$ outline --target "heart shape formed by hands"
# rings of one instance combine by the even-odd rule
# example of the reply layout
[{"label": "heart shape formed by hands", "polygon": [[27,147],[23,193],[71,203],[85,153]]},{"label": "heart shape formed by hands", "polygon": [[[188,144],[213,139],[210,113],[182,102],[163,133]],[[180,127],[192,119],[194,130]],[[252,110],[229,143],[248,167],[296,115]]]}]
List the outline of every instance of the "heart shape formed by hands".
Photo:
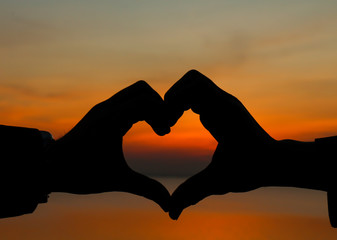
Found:
[{"label": "heart shape formed by hands", "polygon": [[[44,192],[66,192],[80,194],[98,193],[112,191],[121,191],[143,196],[156,202],[164,211],[169,212],[171,219],[177,219],[185,208],[196,203],[210,195],[249,191],[264,186],[289,186],[328,191],[328,197],[328,202],[335,202],[336,196],[335,191],[329,191],[329,184],[326,175],[328,163],[318,164],[313,158],[318,154],[312,142],[282,141],[277,141],[267,134],[250,114],[239,100],[221,89],[205,76],[193,69],[187,73],[166,92],[164,99],[145,82],[140,81],[124,89],[105,101],[94,106],[70,132],[49,146],[44,155],[47,160],[48,180],[45,184]],[[127,165],[123,152],[123,137],[136,122],[145,120],[159,136],[169,133],[171,129],[188,108],[199,115],[202,125],[208,130],[218,143],[211,162],[205,169],[188,179],[177,188],[171,196],[165,187],[157,181],[134,171]],[[329,210],[332,226],[337,226],[337,222],[335,218],[337,211],[333,204],[329,204]],[[297,159],[311,160],[305,163]],[[276,165],[279,169],[273,172]],[[272,163],[269,156],[273,157]]]},{"label": "heart shape formed by hands", "polygon": [[[264,161],[251,161],[250,157],[251,151],[258,151],[260,145],[271,144],[275,141],[263,130],[240,102],[236,98],[217,87],[211,80],[194,69],[187,73],[167,91],[163,100],[146,82],[140,81],[124,89],[105,101],[92,108],[74,128],[63,137],[55,142],[48,150],[49,167],[52,171],[49,184],[51,192],[66,192],[80,194],[96,193],[111,191],[123,191],[143,196],[154,201],[161,206],[164,211],[169,211],[170,217],[174,219],[178,218],[183,209],[211,195],[250,190],[261,186],[262,174],[260,170]],[[123,152],[123,137],[136,122],[144,120],[149,124],[158,135],[166,135],[188,108],[200,115],[200,120],[202,124],[218,142],[212,161],[204,170],[188,179],[177,188],[171,196],[162,184],[148,177],[134,171],[127,165]]]}]

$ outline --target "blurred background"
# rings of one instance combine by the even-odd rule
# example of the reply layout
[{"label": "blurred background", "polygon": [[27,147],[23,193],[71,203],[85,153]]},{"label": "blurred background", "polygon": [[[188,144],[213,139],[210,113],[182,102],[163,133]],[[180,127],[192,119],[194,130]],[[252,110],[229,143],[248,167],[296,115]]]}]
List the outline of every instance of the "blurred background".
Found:
[{"label": "blurred background", "polygon": [[[316,138],[337,135],[337,1],[301,0],[235,0],[182,0],[178,1],[148,0],[139,1],[75,0],[0,0],[0,114],[1,124],[31,127],[51,132],[56,139],[64,135],[95,105],[138,80],[145,80],[162,95],[188,70],[197,69],[214,81],[217,85],[238,98],[267,132],[276,139],[289,139],[312,141]],[[115,193],[81,197],[77,196],[51,194],[50,203],[43,205],[32,215],[0,221],[0,234],[10,239],[50,239],[97,239],[164,239],[164,233],[171,234],[168,238],[185,239],[206,239],[206,233],[213,233],[209,239],[300,239],[336,239],[337,233],[328,224],[325,194],[313,191],[286,189],[266,189],[245,194],[233,198],[229,196],[211,197],[199,206],[193,207],[190,214],[186,213],[185,220],[173,222],[155,206],[134,196]],[[155,135],[145,123],[137,123],[124,138],[125,155],[131,167],[143,173],[163,178],[168,187],[199,171],[209,163],[216,142],[200,123],[198,117],[189,110],[173,129],[170,135],[161,138]],[[274,196],[277,202],[265,211],[261,209]]]}]

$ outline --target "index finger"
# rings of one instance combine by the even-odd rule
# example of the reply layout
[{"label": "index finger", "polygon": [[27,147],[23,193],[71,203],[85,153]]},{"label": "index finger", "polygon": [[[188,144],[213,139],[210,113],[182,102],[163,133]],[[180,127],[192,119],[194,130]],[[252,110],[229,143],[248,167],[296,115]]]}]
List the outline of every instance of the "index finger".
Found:
[{"label": "index finger", "polygon": [[184,112],[189,109],[199,114],[204,109],[212,107],[216,104],[216,99],[226,94],[230,95],[222,90],[208,78],[196,70],[190,70],[165,93],[164,100],[167,104],[171,114],[170,119],[170,123],[172,127]]},{"label": "index finger", "polygon": [[170,132],[170,128],[168,124],[166,105],[160,95],[144,81],[139,81],[124,89],[105,101],[97,105],[89,112],[88,117],[94,118],[94,120],[100,119],[104,121],[103,123],[109,125],[111,120],[117,121],[123,136],[136,122],[145,120],[153,129],[158,135],[164,135]]}]

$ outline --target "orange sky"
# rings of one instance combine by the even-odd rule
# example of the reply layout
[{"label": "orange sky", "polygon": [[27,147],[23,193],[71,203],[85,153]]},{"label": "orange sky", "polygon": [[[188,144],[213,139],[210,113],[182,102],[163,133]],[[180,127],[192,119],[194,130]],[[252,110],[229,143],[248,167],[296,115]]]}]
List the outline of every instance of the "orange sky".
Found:
[{"label": "orange sky", "polygon": [[[315,138],[337,134],[337,31],[337,2],[312,0],[305,3],[298,1],[275,1],[271,2],[242,0],[238,1],[188,1],[152,2],[116,1],[109,3],[105,1],[79,3],[71,1],[40,1],[22,2],[5,0],[0,3],[0,27],[2,34],[0,42],[0,114],[1,124],[32,127],[51,132],[57,140],[74,126],[91,107],[140,79],[145,80],[162,95],[185,73],[193,68],[203,73],[226,91],[238,97],[265,130],[274,138],[311,141]],[[125,136],[126,154],[131,158],[137,155],[154,156],[159,147],[162,151],[188,156],[191,160],[198,153],[203,156],[210,156],[216,144],[210,135],[202,129],[197,117],[188,112],[172,130],[172,134],[161,141],[145,124],[138,124]]]},{"label": "orange sky", "polygon": [[[271,2],[242,0],[238,1],[162,1],[156,2],[148,0],[143,2],[125,1],[116,1],[109,3],[105,1],[79,3],[71,1],[40,1],[22,2],[5,0],[0,3],[0,27],[2,34],[0,42],[0,114],[1,124],[32,127],[51,132],[56,139],[64,135],[96,104],[108,98],[120,90],[141,79],[146,81],[162,95],[185,73],[192,68],[199,70],[226,91],[236,96],[270,135],[277,139],[290,139],[311,141],[315,138],[337,134],[337,31],[337,2],[312,0],[305,3],[298,1],[275,1]],[[202,127],[197,116],[187,112],[168,136],[159,139],[146,124],[137,124],[125,137],[125,153],[131,165],[143,164],[140,159],[161,158],[160,153],[164,153],[177,161],[203,161],[208,162],[216,143]]]},{"label": "orange sky", "polygon": [[0,97],[0,115],[2,124],[29,126],[51,131],[56,138],[64,134],[95,104],[140,79],[148,81],[161,95],[190,68],[198,69],[225,90],[237,96],[260,123],[275,139],[290,138],[306,140],[337,133],[337,81],[337,40],[337,25],[336,2],[311,0],[304,3],[300,1],[275,1],[271,2],[242,0],[238,1],[188,1],[152,2],[116,1],[109,3],[104,1],[79,3],[70,1],[37,1],[25,2],[4,0],[0,6],[0,27],[2,34],[0,49],[1,54]]},{"label": "orange sky", "polygon": [[[32,127],[51,132],[56,139],[68,132],[94,105],[108,98],[120,90],[141,79],[146,81],[162,95],[188,70],[197,69],[226,91],[236,96],[266,131],[276,139],[290,139],[310,141],[317,137],[337,135],[337,1],[309,0],[305,1],[293,0],[258,1],[244,0],[173,1],[134,0],[108,1],[103,0],[89,1],[61,0],[57,1],[43,0],[1,0],[0,5],[0,124]],[[145,123],[136,124],[125,137],[124,144],[125,154],[129,164],[137,170],[154,173],[170,166],[171,174],[177,169],[190,173],[199,171],[209,162],[216,143],[200,123],[196,115],[188,111],[172,130],[171,134],[162,138],[155,135]],[[167,216],[150,216],[140,211],[137,219],[132,219],[131,223],[142,223],[138,226],[146,228],[156,219],[157,230],[169,227],[175,230],[170,237],[179,236],[184,239],[203,237],[202,228],[197,236],[191,233],[194,226],[206,226],[215,235],[230,238],[242,234],[241,239],[289,239],[288,234],[294,239],[335,239],[336,232],[331,232],[326,218],[307,218],[283,216],[235,215],[221,215],[209,212],[186,216],[182,226],[170,221]],[[77,213],[75,217],[65,211],[57,219],[45,218],[30,222],[25,219],[5,221],[10,237],[20,233],[15,228],[21,223],[22,234],[29,232],[32,239],[37,240],[36,236],[46,236],[47,230],[31,228],[33,223],[42,224],[48,219],[48,223],[68,221],[90,217],[94,218],[79,222],[77,228],[71,230],[64,224],[62,229],[51,229],[67,236],[81,236],[80,240],[90,239],[102,230],[105,239],[109,239],[110,222],[117,223],[123,217],[122,223],[130,222],[127,211],[122,213],[99,212]],[[89,229],[86,236],[72,232],[84,227]],[[135,230],[141,238],[143,229]],[[265,227],[265,235],[261,235],[261,226]],[[161,158],[167,155],[172,161]],[[192,230],[185,233],[183,227]],[[152,169],[146,169],[150,162]],[[205,224],[203,214],[207,215]],[[280,234],[275,237],[275,231]]]}]

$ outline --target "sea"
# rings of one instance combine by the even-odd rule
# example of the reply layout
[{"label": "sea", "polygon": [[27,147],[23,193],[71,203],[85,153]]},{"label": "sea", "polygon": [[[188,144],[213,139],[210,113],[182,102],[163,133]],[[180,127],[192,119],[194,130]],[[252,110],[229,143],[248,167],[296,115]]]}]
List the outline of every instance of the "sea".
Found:
[{"label": "sea", "polygon": [[[212,196],[203,200],[198,204],[185,209],[178,220],[173,220],[155,203],[145,198],[127,193],[114,192],[86,195],[78,195],[62,193],[51,193],[48,203],[39,205],[33,213],[17,217],[0,219],[0,239],[9,240],[121,240],[143,240],[189,239],[193,240],[204,239],[261,240],[337,240],[337,230],[330,226],[327,205],[326,192],[294,188],[268,187],[245,193],[233,193],[217,196]],[[165,185],[171,193],[186,179],[183,178],[155,178]]]}]

